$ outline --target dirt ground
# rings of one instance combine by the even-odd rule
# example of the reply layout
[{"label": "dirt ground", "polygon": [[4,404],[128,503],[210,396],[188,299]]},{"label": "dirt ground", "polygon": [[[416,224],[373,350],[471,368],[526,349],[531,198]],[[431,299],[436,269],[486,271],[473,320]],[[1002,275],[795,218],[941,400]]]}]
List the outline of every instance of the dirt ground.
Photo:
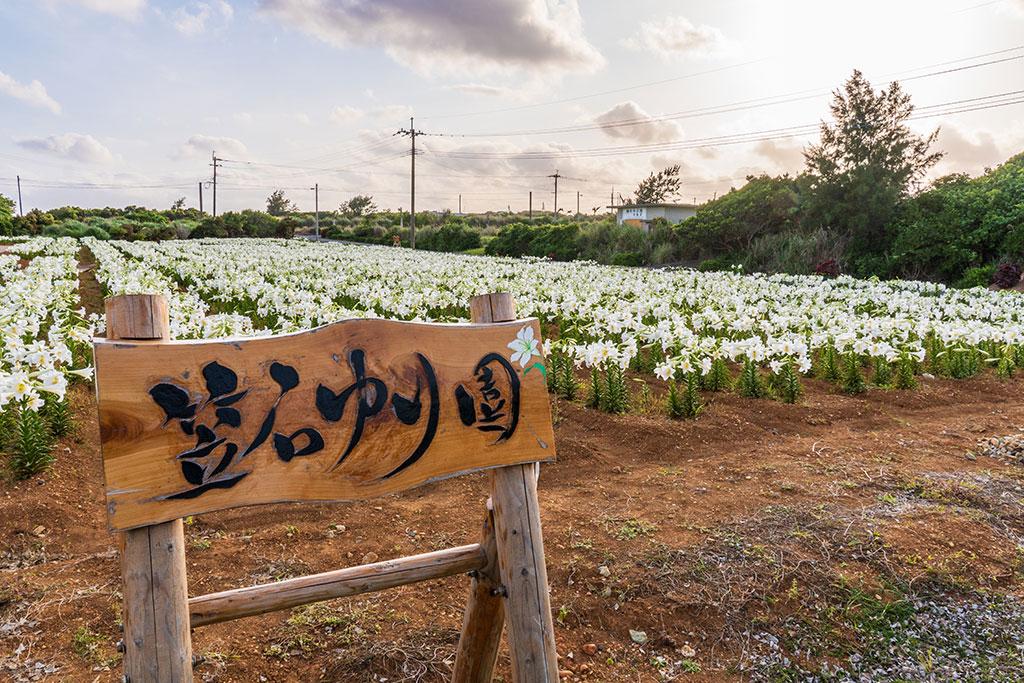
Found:
[{"label": "dirt ground", "polygon": [[[1022,435],[1024,378],[1005,381],[988,374],[964,381],[927,378],[916,391],[873,390],[852,398],[811,379],[800,405],[705,393],[706,409],[697,420],[671,421],[658,411],[665,386],[652,380],[654,403],[618,417],[553,399],[559,461],[542,469],[540,495],[560,668],[570,681],[664,681],[803,680],[835,666],[856,666],[872,680],[1018,680],[1024,641],[1024,610],[1018,606],[1024,572],[1024,445],[997,459],[978,447],[981,439]],[[56,464],[49,473],[20,483],[0,477],[0,680],[120,681],[120,580],[115,538],[106,531],[95,406],[90,387],[79,384],[71,392],[77,429],[59,444]],[[197,681],[441,681],[449,677],[470,580],[458,577],[196,629],[193,634]],[[219,512],[185,520],[191,596],[477,541],[487,490],[487,475],[472,475],[366,503],[327,505],[276,505]],[[82,250],[82,299],[91,311],[101,308],[91,255]],[[508,656],[501,652],[497,680],[509,681]],[[922,622],[949,626],[950,641],[938,627],[922,633]]]},{"label": "dirt ground", "polygon": [[[619,681],[771,679],[770,670],[748,668],[756,631],[786,629],[795,616],[812,617],[823,604],[836,602],[835,586],[852,587],[884,603],[895,581],[906,591],[933,585],[945,590],[1020,593],[1019,535],[1024,532],[1020,465],[972,453],[981,438],[1018,433],[1024,422],[1020,380],[1003,381],[987,376],[967,381],[924,380],[917,391],[873,391],[851,398],[812,380],[799,406],[708,393],[708,409],[695,421],[673,421],[656,414],[611,416],[563,401],[554,402],[558,463],[543,468],[540,493],[560,666],[568,680]],[[10,680],[119,681],[119,577],[114,538],[105,531],[94,403],[87,386],[74,390],[77,434],[61,443],[55,468],[41,478],[0,484],[0,669]],[[459,577],[196,629],[197,681],[436,681],[449,674],[469,580]],[[206,593],[476,541],[486,493],[486,477],[478,474],[362,504],[269,506],[220,512],[186,520],[190,594]],[[841,619],[829,623],[831,643],[820,655],[826,658],[859,641]],[[509,680],[505,652],[500,657],[501,680]]]}]

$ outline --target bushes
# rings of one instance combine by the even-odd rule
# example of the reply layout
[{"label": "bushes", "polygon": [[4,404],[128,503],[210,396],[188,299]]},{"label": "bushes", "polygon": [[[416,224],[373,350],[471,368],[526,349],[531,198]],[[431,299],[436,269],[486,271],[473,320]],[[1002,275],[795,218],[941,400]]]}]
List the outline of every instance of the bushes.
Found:
[{"label": "bushes", "polygon": [[766,236],[794,232],[800,228],[799,214],[802,186],[807,182],[802,178],[793,179],[787,175],[776,177],[763,176],[749,176],[745,185],[701,206],[694,215],[681,223],[678,229],[681,238],[683,257],[693,260],[703,260],[749,251],[755,241]]},{"label": "bushes", "polygon": [[[294,223],[290,223],[284,226],[280,225],[283,221],[263,212],[250,210],[245,210],[240,212],[228,212],[217,217],[210,217],[205,219],[189,234],[189,238],[197,239],[206,238],[264,237],[277,237],[294,231]],[[157,239],[173,239],[177,233],[173,226],[168,226],[170,232],[167,237],[157,237]]]},{"label": "bushes", "polygon": [[13,229],[14,201],[4,195],[0,195],[0,236],[8,236],[13,234]]},{"label": "bushes", "polygon": [[648,237],[642,230],[626,225],[617,225],[613,219],[587,225],[582,230],[578,241],[580,258],[595,261],[599,263],[610,264],[616,253],[627,252],[644,252],[644,244]]},{"label": "bushes", "polygon": [[571,260],[577,256],[575,240],[579,227],[571,224],[551,224],[531,225],[523,223],[514,223],[500,229],[497,234],[486,246],[485,253],[492,255],[511,256],[515,257],[526,256],[549,257],[558,260]]},{"label": "bushes", "polygon": [[965,289],[976,287],[986,287],[993,279],[996,269],[993,265],[969,268],[964,274],[954,285],[955,287]]},{"label": "bushes", "polygon": [[1010,159],[1002,165],[974,179],[960,173],[936,180],[931,189],[906,200],[893,227],[893,247],[891,253],[891,272],[885,274],[909,278],[936,280],[967,286],[971,283],[986,284],[979,281],[984,272],[974,269],[997,264],[1001,260],[1019,261],[1024,255],[1024,202],[1019,201],[1024,194],[1024,153]]},{"label": "bushes", "polygon": [[830,231],[822,229],[809,232],[795,231],[765,235],[755,240],[750,246],[741,262],[746,272],[808,274],[816,272],[817,266],[831,261],[835,266],[836,275],[839,270],[839,263],[843,257],[844,241]]},{"label": "bushes", "polygon": [[[660,246],[659,256],[667,261],[674,256],[673,245],[664,246],[655,242],[654,232],[647,234],[633,227],[617,225],[613,220],[606,220],[582,223],[571,221],[534,225],[515,223],[502,228],[486,247],[486,254],[505,256],[533,256],[563,261],[578,259],[591,260],[605,264],[639,266],[650,262],[650,255]],[[657,233],[657,239],[670,240],[675,238],[670,227]]]},{"label": "bushes", "polygon": [[497,234],[486,246],[485,253],[489,255],[518,257],[532,254],[531,243],[536,234],[536,228],[523,223],[514,223],[499,230]]},{"label": "bushes", "polygon": [[481,240],[480,233],[476,230],[467,226],[462,220],[450,220],[438,228],[425,230],[417,235],[417,247],[431,251],[460,252],[481,247]]},{"label": "bushes", "polygon": [[614,254],[611,260],[611,265],[620,266],[630,266],[635,267],[643,265],[641,255],[637,252],[623,252]]}]

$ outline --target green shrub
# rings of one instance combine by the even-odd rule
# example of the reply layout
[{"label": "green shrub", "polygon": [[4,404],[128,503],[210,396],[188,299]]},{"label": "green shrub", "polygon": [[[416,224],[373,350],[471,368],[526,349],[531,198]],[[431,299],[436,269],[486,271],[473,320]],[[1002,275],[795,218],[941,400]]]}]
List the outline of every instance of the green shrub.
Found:
[{"label": "green shrub", "polygon": [[464,222],[457,220],[450,220],[439,227],[425,230],[417,234],[417,248],[433,251],[444,252],[459,252],[480,247],[481,243],[480,233],[475,229],[467,226]]},{"label": "green shrub", "polygon": [[498,232],[486,245],[485,252],[490,255],[520,257],[526,255],[551,258],[557,260],[571,260],[579,257],[579,227],[573,223],[565,223],[534,225],[522,223],[514,223],[501,228]]},{"label": "green shrub", "polygon": [[987,287],[991,282],[996,269],[996,265],[992,264],[983,266],[968,268],[964,273],[962,277],[954,283],[954,287],[965,289],[976,287]]},{"label": "green shrub", "polygon": [[743,258],[742,263],[746,272],[813,274],[817,264],[830,260],[842,261],[845,241],[829,230],[821,229],[806,233],[794,231],[764,235],[752,241]]},{"label": "green shrub", "polygon": [[620,253],[617,253],[612,256],[611,265],[618,266],[629,266],[634,267],[643,265],[641,255],[636,252],[624,252]]},{"label": "green shrub", "polygon": [[98,240],[110,240],[111,236],[107,231],[100,227],[95,225],[87,225],[82,231],[80,237],[92,237]]},{"label": "green shrub", "polygon": [[702,272],[725,271],[729,271],[736,262],[734,257],[728,255],[707,259],[703,261],[697,266],[697,270]]}]

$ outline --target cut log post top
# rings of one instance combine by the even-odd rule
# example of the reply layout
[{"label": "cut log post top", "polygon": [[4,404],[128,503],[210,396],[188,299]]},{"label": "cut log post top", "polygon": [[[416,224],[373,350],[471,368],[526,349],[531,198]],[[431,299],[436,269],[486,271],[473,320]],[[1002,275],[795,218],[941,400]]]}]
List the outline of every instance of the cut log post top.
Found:
[{"label": "cut log post top", "polygon": [[161,295],[139,294],[110,297],[105,300],[106,335],[107,339],[136,340],[170,340],[169,313],[167,299]]}]

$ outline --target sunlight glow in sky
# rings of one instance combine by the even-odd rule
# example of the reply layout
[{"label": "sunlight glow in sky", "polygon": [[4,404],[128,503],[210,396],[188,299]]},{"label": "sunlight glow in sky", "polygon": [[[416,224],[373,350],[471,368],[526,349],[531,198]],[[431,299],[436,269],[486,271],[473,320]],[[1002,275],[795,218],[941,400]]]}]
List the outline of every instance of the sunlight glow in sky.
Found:
[{"label": "sunlight glow in sky", "polygon": [[924,133],[940,127],[938,147],[947,154],[936,173],[979,172],[1024,149],[1024,103],[1024,67],[1024,0],[864,0],[858,3],[739,0],[716,1],[436,0],[11,0],[0,5],[6,39],[0,42],[0,193],[16,196],[14,176],[21,174],[25,208],[141,204],[164,209],[182,195],[190,207],[198,204],[198,182],[210,179],[210,150],[227,160],[219,171],[218,209],[263,208],[267,194],[279,187],[303,209],[313,209],[312,184],[320,183],[320,208],[332,208],[356,193],[372,193],[381,207],[408,208],[409,140],[393,134],[414,116],[424,136],[417,139],[417,209],[456,209],[460,192],[464,211],[524,209],[532,189],[535,208],[552,208],[551,173],[560,172],[559,205],[575,211],[577,191],[583,212],[608,204],[613,192],[626,194],[649,172],[677,162],[683,166],[683,201],[703,201],[742,183],[746,174],[799,172],[803,147],[816,138],[812,126],[827,116],[829,94],[857,67],[879,86],[901,78],[923,116],[911,125]]}]

